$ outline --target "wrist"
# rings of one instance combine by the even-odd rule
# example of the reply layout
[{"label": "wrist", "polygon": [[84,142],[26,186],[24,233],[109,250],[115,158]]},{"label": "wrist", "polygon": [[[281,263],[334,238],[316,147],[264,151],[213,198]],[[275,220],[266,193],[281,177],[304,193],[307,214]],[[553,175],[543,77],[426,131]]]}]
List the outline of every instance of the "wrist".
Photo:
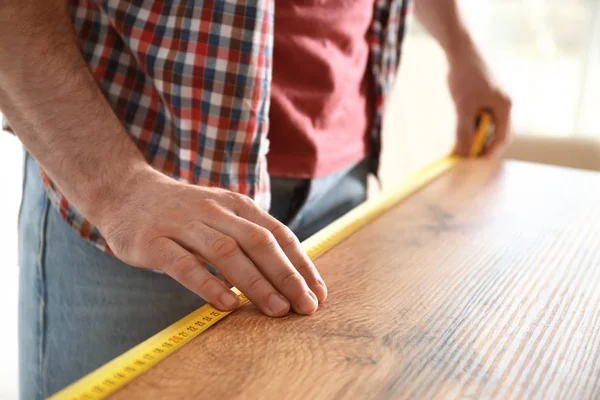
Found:
[{"label": "wrist", "polygon": [[453,36],[453,40],[448,43],[444,46],[444,49],[450,68],[453,68],[467,60],[477,59],[480,58],[478,49],[471,36],[466,30],[461,30],[460,32]]},{"label": "wrist", "polygon": [[130,197],[137,189],[142,184],[147,185],[157,181],[165,177],[161,173],[155,170],[144,160],[137,160],[137,159],[115,168],[111,167],[111,173],[105,173],[102,179],[98,179],[83,185],[79,199],[82,206],[80,211],[91,223],[99,227],[103,225],[106,218],[128,201]]}]

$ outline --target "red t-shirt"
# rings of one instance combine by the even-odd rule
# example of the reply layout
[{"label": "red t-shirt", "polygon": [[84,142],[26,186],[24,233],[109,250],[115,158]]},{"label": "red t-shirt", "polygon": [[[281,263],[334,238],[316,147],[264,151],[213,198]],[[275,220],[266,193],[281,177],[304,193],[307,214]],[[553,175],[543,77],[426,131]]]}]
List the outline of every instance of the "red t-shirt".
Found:
[{"label": "red t-shirt", "polygon": [[275,13],[273,69],[269,132],[270,150],[267,156],[269,174],[278,177],[309,178],[330,174],[364,158],[368,153],[368,133],[371,113],[367,68],[369,49],[366,36],[372,21],[374,0],[280,0],[276,2]]}]

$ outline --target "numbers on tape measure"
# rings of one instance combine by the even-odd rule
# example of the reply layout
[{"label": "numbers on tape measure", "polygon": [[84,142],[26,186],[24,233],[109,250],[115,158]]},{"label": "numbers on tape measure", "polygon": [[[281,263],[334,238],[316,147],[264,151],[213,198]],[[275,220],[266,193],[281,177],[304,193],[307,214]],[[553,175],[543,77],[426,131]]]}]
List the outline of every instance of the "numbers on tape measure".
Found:
[{"label": "numbers on tape measure", "polygon": [[[150,366],[162,358],[169,352],[177,347],[189,338],[193,337],[208,327],[227,314],[213,309],[212,311],[208,311],[201,315],[198,320],[190,321],[189,325],[183,326],[181,331],[176,334],[169,337],[164,342],[158,342],[145,353],[141,354],[135,359],[120,369],[105,377],[100,381],[96,381],[95,385],[88,388],[86,392],[80,393],[78,397],[72,400],[95,400],[105,396],[131,379],[142,371],[146,370]],[[238,296],[242,301],[248,298],[242,294]]]},{"label": "numbers on tape measure", "polygon": [[[170,336],[164,337],[163,341],[155,342],[151,347],[147,348],[147,352],[141,353],[135,358],[117,370],[114,370],[103,377],[95,381],[95,383],[87,387],[86,391],[80,392],[74,400],[96,400],[104,397],[148,368],[162,358],[167,354],[181,345],[189,339],[197,335],[220,319],[228,314],[215,309],[209,309],[196,316],[197,319],[191,320],[186,324],[180,326],[181,332],[173,331]],[[247,297],[242,294],[237,295],[241,301],[247,301]]]},{"label": "numbers on tape measure", "polygon": [[[157,338],[143,344],[141,353],[129,353],[137,355],[139,359],[126,357],[127,364],[115,363],[121,366],[116,373],[114,369],[108,372],[98,371],[103,375],[93,375],[89,381],[84,381],[85,387],[74,400],[97,400],[114,391],[116,385],[120,386],[129,381],[175,349],[182,345],[190,338],[195,336],[228,314],[228,312],[220,312],[209,305],[198,310],[178,323],[172,326]],[[435,176],[453,166],[455,161],[443,161],[430,166],[428,170],[420,173],[409,186],[415,186],[411,189],[404,188],[388,198],[361,209],[362,211],[351,215],[351,219],[344,219],[342,224],[337,224],[312,240],[306,243],[305,247],[311,258],[319,256],[341,240],[394,204]],[[248,297],[234,288],[234,292],[242,304],[248,302]],[[183,331],[175,334],[179,329]]]},{"label": "numbers on tape measure", "polygon": [[175,335],[168,339],[168,340],[176,344],[177,343],[178,343],[183,340],[181,337]]}]

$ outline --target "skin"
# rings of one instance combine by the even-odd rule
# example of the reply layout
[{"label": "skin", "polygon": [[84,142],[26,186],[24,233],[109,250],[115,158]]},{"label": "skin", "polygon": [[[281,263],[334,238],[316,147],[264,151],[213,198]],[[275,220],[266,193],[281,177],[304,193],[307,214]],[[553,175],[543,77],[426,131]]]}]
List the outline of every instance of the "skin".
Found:
[{"label": "skin", "polygon": [[300,246],[299,241],[289,229],[255,205],[250,198],[221,189],[195,186],[175,181],[151,168],[130,139],[101,92],[77,48],[65,0],[3,0],[0,4],[0,108],[22,143],[44,168],[63,193],[90,222],[98,226],[116,256],[132,266],[161,270],[221,310],[231,310],[239,305],[238,299],[223,283],[208,272],[204,265],[209,262],[268,316],[283,316],[292,310],[300,314],[312,314],[327,295],[327,289],[317,270]]},{"label": "skin", "polygon": [[[83,60],[73,34],[65,0],[3,0],[0,4],[0,108],[18,137],[69,200],[90,222],[98,227],[117,257],[131,266],[161,270],[221,310],[233,310],[240,303],[226,286],[205,269],[206,262],[220,270],[227,280],[244,292],[259,309],[269,316],[282,316],[292,310],[300,314],[313,314],[327,295],[326,285],[290,230],[258,207],[247,197],[220,189],[190,185],[176,181],[152,169],[130,139],[96,84],[95,79]],[[472,42],[452,0],[416,0],[416,14],[443,46],[450,62],[449,82],[459,117],[457,152],[465,155],[473,135],[473,123],[477,109],[491,107],[496,117],[497,135],[489,153],[496,154],[510,137],[510,101],[493,79]]]},{"label": "skin", "polygon": [[510,98],[494,76],[474,42],[461,16],[457,0],[414,0],[414,13],[423,25],[444,49],[449,64],[448,83],[451,95],[454,101],[457,117],[455,153],[461,156],[467,156],[476,133],[475,120],[480,111],[487,109],[493,113],[495,126],[494,137],[488,148],[484,150],[483,156],[490,157],[499,157],[514,135],[512,127],[511,116],[512,103]]}]

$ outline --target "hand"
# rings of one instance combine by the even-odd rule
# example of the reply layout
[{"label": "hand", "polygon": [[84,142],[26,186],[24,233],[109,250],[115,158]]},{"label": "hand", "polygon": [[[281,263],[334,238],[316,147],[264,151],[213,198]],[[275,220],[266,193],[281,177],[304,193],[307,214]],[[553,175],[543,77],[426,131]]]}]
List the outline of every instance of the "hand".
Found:
[{"label": "hand", "polygon": [[498,157],[513,137],[511,118],[511,99],[496,80],[474,45],[466,44],[458,47],[458,51],[448,56],[450,67],[448,77],[449,88],[454,101],[457,114],[457,137],[455,153],[461,156],[467,156],[475,135],[476,129],[475,123],[478,113],[486,109],[490,111],[494,118],[495,127],[494,136],[487,148],[483,152],[484,156]]},{"label": "hand", "polygon": [[213,266],[230,282],[242,291],[261,311],[270,316],[284,316],[291,307],[298,314],[311,314],[316,311],[319,301],[325,301],[327,289],[314,265],[302,249],[297,238],[287,227],[257,207],[250,198],[223,189],[195,186],[179,182],[148,168],[126,180],[111,198],[111,204],[101,208],[98,226],[116,256],[130,265],[163,271],[222,311],[235,309],[239,304],[238,298],[218,279],[206,270],[206,264]]}]

